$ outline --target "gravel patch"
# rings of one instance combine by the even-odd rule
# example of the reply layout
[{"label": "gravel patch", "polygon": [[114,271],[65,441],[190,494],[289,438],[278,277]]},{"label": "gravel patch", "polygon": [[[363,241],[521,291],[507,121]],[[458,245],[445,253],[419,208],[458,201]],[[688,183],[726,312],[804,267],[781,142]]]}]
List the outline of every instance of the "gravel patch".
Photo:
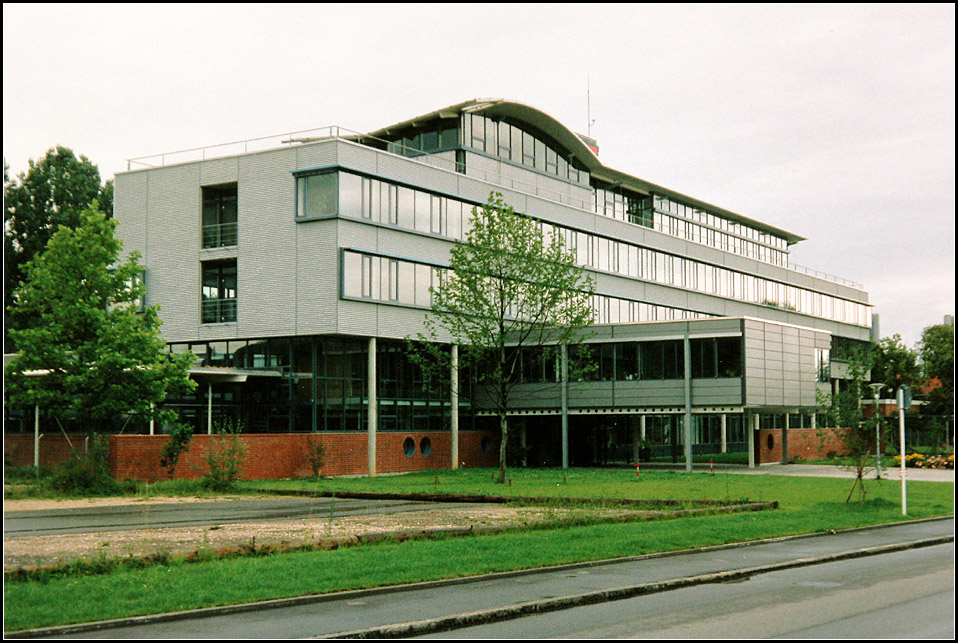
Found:
[{"label": "gravel patch", "polygon": [[[242,547],[270,545],[289,546],[305,545],[325,539],[403,531],[478,526],[505,527],[529,525],[544,521],[586,515],[621,513],[621,510],[607,510],[542,507],[516,507],[483,504],[461,509],[429,509],[397,513],[263,522],[249,522],[210,526],[197,526],[4,538],[4,567],[62,564],[79,558],[144,556],[160,553],[182,555],[204,550],[213,551]],[[4,510],[10,511],[131,504],[129,498],[107,498],[71,501],[37,500],[4,501]],[[143,504],[209,501],[212,498],[151,498]],[[222,497],[223,502],[237,498]]]}]

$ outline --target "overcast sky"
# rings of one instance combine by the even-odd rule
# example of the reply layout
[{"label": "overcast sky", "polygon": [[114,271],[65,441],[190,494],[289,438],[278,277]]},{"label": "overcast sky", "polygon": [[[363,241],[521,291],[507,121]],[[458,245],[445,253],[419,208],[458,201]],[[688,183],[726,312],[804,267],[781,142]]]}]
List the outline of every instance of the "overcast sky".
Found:
[{"label": "overcast sky", "polygon": [[881,335],[899,333],[913,346],[924,328],[955,312],[955,5],[738,6],[536,5],[27,5],[3,4],[3,154],[13,176],[60,143],[96,162],[105,180],[125,169],[128,158],[331,125],[358,131],[371,130],[471,98],[508,98],[539,108],[578,132],[592,131],[609,166],[808,238],[793,248],[792,262],[864,284],[881,319]]}]

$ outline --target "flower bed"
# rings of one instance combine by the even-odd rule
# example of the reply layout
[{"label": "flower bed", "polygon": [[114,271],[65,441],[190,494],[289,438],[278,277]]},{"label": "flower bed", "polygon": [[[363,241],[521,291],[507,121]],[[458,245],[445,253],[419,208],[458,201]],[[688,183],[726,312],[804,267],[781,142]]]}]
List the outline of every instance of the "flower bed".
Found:
[{"label": "flower bed", "polygon": [[[919,453],[913,453],[906,456],[906,467],[922,468],[929,469],[954,469],[954,454],[930,455],[929,457]],[[894,456],[895,462],[900,465],[900,456]]]}]

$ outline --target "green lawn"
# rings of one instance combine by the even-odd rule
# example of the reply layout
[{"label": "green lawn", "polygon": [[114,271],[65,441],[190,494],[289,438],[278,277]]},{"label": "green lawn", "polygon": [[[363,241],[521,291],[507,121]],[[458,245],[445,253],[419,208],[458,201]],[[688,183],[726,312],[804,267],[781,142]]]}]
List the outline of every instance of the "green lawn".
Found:
[{"label": "green lawn", "polygon": [[[708,499],[778,500],[779,510],[652,521],[524,530],[498,534],[371,545],[332,551],[304,552],[156,566],[138,570],[125,569],[98,576],[78,576],[5,583],[5,631],[308,594],[313,594],[683,549],[793,534],[818,532],[902,520],[897,482],[867,480],[868,501],[862,505],[844,502],[852,480],[673,472],[646,472],[637,478],[632,470],[511,470],[511,486],[494,484],[492,470],[443,471],[374,478],[258,482],[248,486],[320,490],[502,494],[583,498]],[[914,482],[908,482],[908,519],[954,514],[954,484]]]}]

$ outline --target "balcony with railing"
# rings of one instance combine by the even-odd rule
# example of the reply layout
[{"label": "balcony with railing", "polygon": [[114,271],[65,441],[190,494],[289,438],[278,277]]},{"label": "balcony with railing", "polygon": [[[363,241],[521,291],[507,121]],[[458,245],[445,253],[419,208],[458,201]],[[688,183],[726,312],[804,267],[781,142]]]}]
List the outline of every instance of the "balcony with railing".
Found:
[{"label": "balcony with railing", "polygon": [[238,226],[236,222],[230,223],[222,223],[203,226],[202,235],[202,248],[206,249],[236,246],[238,239]]},{"label": "balcony with railing", "polygon": [[237,318],[237,299],[233,298],[229,299],[204,299],[202,302],[202,323],[206,324],[211,323],[219,323],[236,322]]}]

